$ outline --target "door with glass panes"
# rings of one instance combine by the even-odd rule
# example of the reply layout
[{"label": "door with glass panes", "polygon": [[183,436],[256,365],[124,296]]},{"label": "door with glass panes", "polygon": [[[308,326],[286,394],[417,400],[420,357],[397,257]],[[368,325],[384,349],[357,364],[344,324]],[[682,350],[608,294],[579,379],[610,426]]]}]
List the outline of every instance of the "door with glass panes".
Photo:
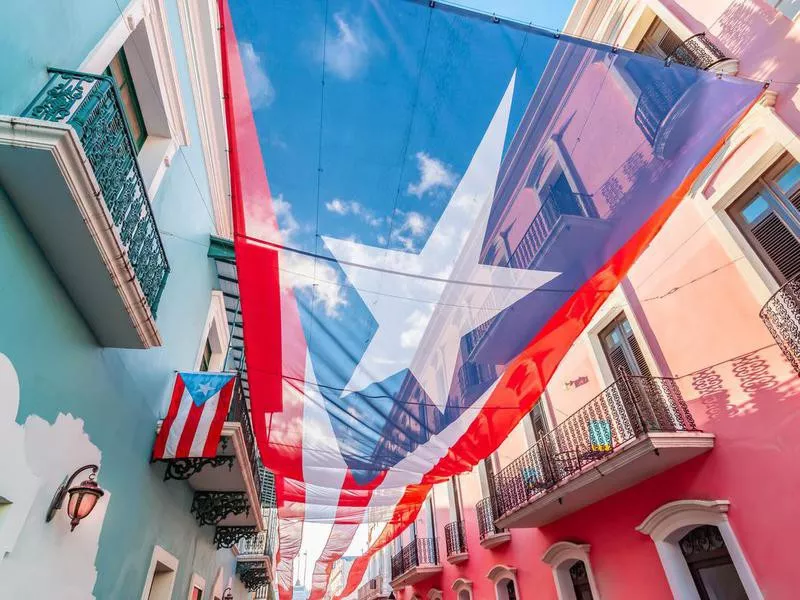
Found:
[{"label": "door with glass panes", "polygon": [[606,358],[614,376],[618,393],[622,394],[628,423],[637,431],[643,426],[650,430],[661,429],[657,412],[651,404],[650,388],[654,387],[650,382],[651,373],[640,344],[625,314],[621,312],[609,325],[600,332],[600,338]]},{"label": "door with glass panes", "polygon": [[761,177],[746,193],[730,206],[727,212],[767,268],[781,285],[800,274],[800,165],[790,157],[784,157]]}]

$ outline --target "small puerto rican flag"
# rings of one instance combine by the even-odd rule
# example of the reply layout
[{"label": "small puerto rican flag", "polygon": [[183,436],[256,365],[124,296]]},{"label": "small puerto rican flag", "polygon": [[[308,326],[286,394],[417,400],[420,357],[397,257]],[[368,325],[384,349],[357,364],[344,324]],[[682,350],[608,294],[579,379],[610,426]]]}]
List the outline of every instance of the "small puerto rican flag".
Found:
[{"label": "small puerto rican flag", "polygon": [[153,460],[164,459],[215,456],[224,423],[230,407],[236,377],[234,373],[180,372],[177,373],[169,409],[156,439],[153,454]]}]

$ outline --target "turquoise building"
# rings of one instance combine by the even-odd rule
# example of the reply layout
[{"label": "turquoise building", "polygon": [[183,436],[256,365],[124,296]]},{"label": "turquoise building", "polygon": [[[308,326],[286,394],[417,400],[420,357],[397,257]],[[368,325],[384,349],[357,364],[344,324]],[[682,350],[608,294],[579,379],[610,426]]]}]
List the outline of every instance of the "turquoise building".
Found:
[{"label": "turquoise building", "polygon": [[[44,0],[35,3],[7,2],[0,9],[0,239],[1,296],[0,371],[0,597],[71,600],[195,600],[271,598],[276,540],[273,482],[254,450],[236,297],[237,291],[232,254],[225,127],[220,79],[217,7],[214,0]],[[218,371],[237,370],[237,382],[215,457],[150,462],[155,436],[169,405],[177,371]],[[92,510],[71,530],[78,490],[46,519],[56,491],[72,473],[85,466],[66,487],[74,488],[89,476],[94,465],[101,495]]]}]

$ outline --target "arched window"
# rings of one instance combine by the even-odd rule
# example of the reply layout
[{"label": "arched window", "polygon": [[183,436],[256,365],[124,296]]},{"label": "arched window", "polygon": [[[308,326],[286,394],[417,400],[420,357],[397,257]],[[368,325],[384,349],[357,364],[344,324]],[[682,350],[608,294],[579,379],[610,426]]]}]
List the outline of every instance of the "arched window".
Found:
[{"label": "arched window", "polygon": [[716,598],[724,598],[728,600],[747,600],[747,595],[719,530],[715,525],[702,525],[688,532],[679,542],[680,548],[685,558],[697,590],[703,600],[710,600]]},{"label": "arched window", "polygon": [[761,600],[763,597],[727,517],[729,501],[684,500],[664,504],[649,515],[636,529],[653,539],[673,596],[682,600],[709,600],[713,598]]},{"label": "arched window", "polygon": [[559,600],[600,600],[589,558],[589,545],[565,541],[561,541],[554,544],[543,554],[542,561],[551,566]]},{"label": "arched window", "polygon": [[496,598],[498,600],[519,600],[518,590],[516,578],[516,568],[510,567],[503,565],[497,565],[488,572],[487,577],[494,583]]},{"label": "arched window", "polygon": [[458,578],[453,582],[452,589],[456,596],[457,600],[473,600],[472,595],[472,582],[462,578]]}]

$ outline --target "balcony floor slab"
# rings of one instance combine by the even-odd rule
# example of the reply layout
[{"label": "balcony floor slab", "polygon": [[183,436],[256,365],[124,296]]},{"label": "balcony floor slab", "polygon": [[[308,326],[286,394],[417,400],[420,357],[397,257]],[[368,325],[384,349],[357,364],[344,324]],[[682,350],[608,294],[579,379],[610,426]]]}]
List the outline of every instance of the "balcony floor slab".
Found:
[{"label": "balcony floor slab", "polygon": [[652,432],[633,439],[623,445],[606,458],[589,464],[565,481],[502,515],[496,522],[497,527],[507,529],[540,527],[555,521],[673,467],[711,450],[714,445],[714,434],[702,432]]}]

